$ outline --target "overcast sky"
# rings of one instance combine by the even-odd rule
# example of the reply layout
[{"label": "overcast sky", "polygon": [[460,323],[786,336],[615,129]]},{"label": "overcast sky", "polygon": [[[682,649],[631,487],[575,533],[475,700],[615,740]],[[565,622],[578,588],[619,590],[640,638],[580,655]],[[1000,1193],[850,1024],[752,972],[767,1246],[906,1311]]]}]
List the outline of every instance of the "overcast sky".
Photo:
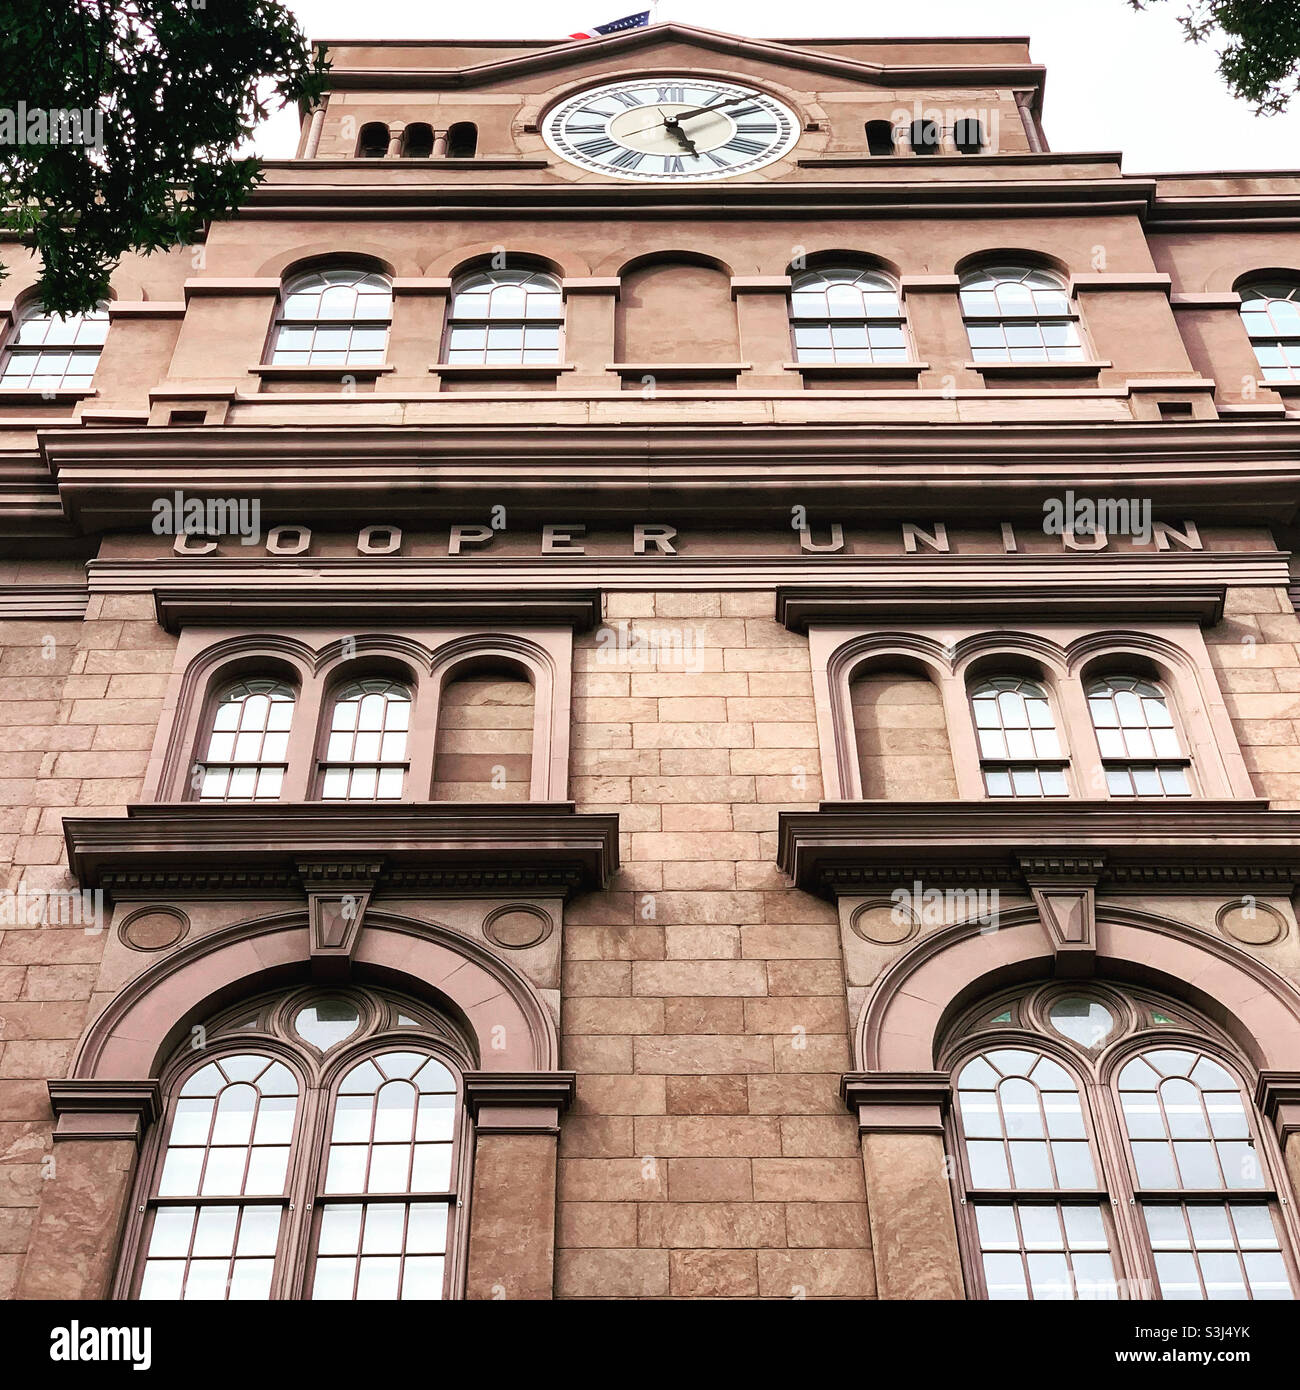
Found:
[{"label": "overcast sky", "polygon": [[[1121,151],[1129,173],[1300,168],[1300,98],[1285,117],[1256,118],[1248,104],[1230,97],[1217,73],[1213,48],[1186,44],[1177,21],[1189,0],[1162,0],[1145,13],[1134,12],[1124,0],[988,0],[976,7],[967,0],[928,0],[924,3],[882,5],[849,0],[662,0],[656,17],[752,37],[1029,35],[1033,60],[1048,67],[1044,125],[1052,148],[1061,151]],[[406,0],[288,0],[309,38],[561,38],[568,32],[620,17],[649,0],[572,1],[494,0],[489,4],[412,3]],[[292,157],[296,145],[297,113],[284,112],[265,125],[255,147],[266,157]]]}]

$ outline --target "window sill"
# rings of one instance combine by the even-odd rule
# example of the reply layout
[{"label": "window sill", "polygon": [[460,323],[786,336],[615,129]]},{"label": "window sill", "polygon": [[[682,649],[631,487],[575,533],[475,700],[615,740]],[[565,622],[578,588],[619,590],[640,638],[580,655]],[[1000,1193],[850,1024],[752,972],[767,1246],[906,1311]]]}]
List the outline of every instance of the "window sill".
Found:
[{"label": "window sill", "polygon": [[75,388],[52,390],[0,387],[0,402],[24,404],[43,404],[65,402],[73,402],[94,397],[99,393],[93,388]]},{"label": "window sill", "polygon": [[1102,369],[1114,365],[1109,361],[1098,360],[1094,361],[1052,362],[1026,362],[1008,363],[998,362],[980,363],[969,361],[963,364],[966,368],[977,371],[984,375],[1009,378],[1060,377],[1082,377],[1095,375]]},{"label": "window sill", "polygon": [[443,377],[459,377],[467,379],[483,378],[488,379],[540,379],[553,378],[576,369],[572,364],[556,363],[499,363],[431,364],[427,370]]},{"label": "window sill", "polygon": [[752,369],[752,365],[744,362],[722,363],[717,362],[699,363],[642,363],[620,362],[606,364],[606,370],[617,372],[622,376],[685,377],[695,378],[708,377],[727,378]]},{"label": "window sill", "polygon": [[828,378],[895,379],[918,378],[921,372],[930,368],[926,362],[908,361],[895,363],[789,362],[782,364],[785,370],[809,376]]},{"label": "window sill", "polygon": [[249,373],[268,380],[313,380],[340,381],[346,377],[371,379],[381,375],[393,373],[396,369],[392,365],[380,364],[364,364],[341,366],[263,364],[248,368]]}]

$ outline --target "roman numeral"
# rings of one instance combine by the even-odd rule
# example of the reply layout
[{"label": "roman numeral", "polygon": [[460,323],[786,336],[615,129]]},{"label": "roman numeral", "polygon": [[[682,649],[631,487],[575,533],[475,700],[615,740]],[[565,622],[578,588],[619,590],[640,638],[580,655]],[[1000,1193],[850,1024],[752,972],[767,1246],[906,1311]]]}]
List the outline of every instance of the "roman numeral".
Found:
[{"label": "roman numeral", "polygon": [[591,158],[598,158],[617,148],[616,142],[607,138],[601,138],[596,140],[582,141],[575,141],[576,148],[583,154]]},{"label": "roman numeral", "polygon": [[766,147],[763,142],[747,139],[738,135],[727,141],[723,148],[747,155],[754,155],[762,152]]},{"label": "roman numeral", "polygon": [[748,115],[761,112],[762,108],[753,104],[734,109],[729,113],[735,118],[739,118]]},{"label": "roman numeral", "polygon": [[642,153],[629,149],[625,149],[616,157],[608,162],[614,167],[627,170],[635,170],[641,163],[644,157]]},{"label": "roman numeral", "polygon": [[684,166],[681,157],[673,155],[674,156],[663,156],[664,167],[663,172],[666,174],[679,174],[684,172]]},{"label": "roman numeral", "polygon": [[725,168],[729,168],[731,161],[720,156],[716,151],[711,150],[704,152],[706,156],[716,167]]},{"label": "roman numeral", "polygon": [[599,133],[604,131],[604,122],[586,123],[579,124],[573,121],[567,127],[565,133],[570,135]]},{"label": "roman numeral", "polygon": [[611,94],[615,100],[620,101],[626,108],[636,108],[642,105],[640,98],[629,92],[617,91]]},{"label": "roman numeral", "polygon": [[673,85],[656,87],[656,98],[657,102],[680,103],[685,102],[685,92],[683,86]]},{"label": "roman numeral", "polygon": [[775,136],[778,132],[778,126],[775,121],[744,122],[737,125],[737,131],[743,134]]}]

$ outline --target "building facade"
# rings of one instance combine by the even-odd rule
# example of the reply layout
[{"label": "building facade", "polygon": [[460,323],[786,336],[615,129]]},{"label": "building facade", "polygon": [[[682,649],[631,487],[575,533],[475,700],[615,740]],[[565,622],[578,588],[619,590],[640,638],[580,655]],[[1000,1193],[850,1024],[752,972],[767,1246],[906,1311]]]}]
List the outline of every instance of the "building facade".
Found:
[{"label": "building facade", "polygon": [[15,1298],[1294,1298],[1300,1153],[1300,640],[1289,558],[1300,491],[1300,175],[1125,176],[1116,153],[1051,153],[1039,122],[1044,76],[1021,39],[755,41],[671,24],[586,43],[333,43],[329,95],[241,212],[193,247],[122,264],[103,310],[68,324],[43,315],[23,248],[4,245],[0,638],[4,873],[0,943],[0,1292]]}]

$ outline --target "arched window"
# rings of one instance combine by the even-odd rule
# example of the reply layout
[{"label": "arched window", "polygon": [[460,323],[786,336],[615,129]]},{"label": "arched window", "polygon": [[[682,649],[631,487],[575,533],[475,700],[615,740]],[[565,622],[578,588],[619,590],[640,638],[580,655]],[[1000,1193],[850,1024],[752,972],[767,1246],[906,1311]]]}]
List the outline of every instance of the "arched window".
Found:
[{"label": "arched window", "polygon": [[983,679],[971,687],[970,696],[986,792],[991,797],[1062,797],[1068,794],[1066,771],[1068,760],[1064,757],[1046,689],[1038,681],[1011,675]]},{"label": "arched window", "polygon": [[912,122],[910,129],[910,141],[914,153],[920,155],[934,155],[940,152],[940,126],[933,120],[920,119]]},{"label": "arched window", "polygon": [[1117,1296],[1116,1273],[1097,1160],[1077,1080],[1057,1061],[1037,1048],[994,1048],[965,1062],[956,1076],[956,1094],[963,1144],[966,1180],[986,1297],[995,1300]]},{"label": "arched window", "polygon": [[959,152],[966,155],[982,153],[985,144],[982,124],[976,117],[958,118],[953,126],[954,143]]},{"label": "arched window", "polygon": [[1189,760],[1183,749],[1164,692],[1155,683],[1132,675],[1116,674],[1093,679],[1085,689],[1110,794],[1114,796],[1188,796],[1191,792],[1188,776]]},{"label": "arched window", "polygon": [[1300,284],[1273,283],[1256,285],[1241,290],[1241,314],[1258,361],[1263,379],[1267,381],[1300,380]]},{"label": "arched window", "polygon": [[[1256,1145],[1241,1085],[1220,1063],[1200,1049],[1152,1047],[1132,1058],[1119,1071],[1117,1085],[1124,1127],[1133,1164],[1137,1201],[1152,1251],[1161,1296],[1170,1299],[1287,1299],[1293,1297],[1275,1211],[1270,1209],[1271,1185]],[[1205,1194],[1223,1193],[1217,1201]]]},{"label": "arched window", "polygon": [[[458,1108],[457,1082],[447,1067],[427,1051],[395,1050],[378,1051],[353,1066],[343,1077],[334,1100],[323,1181],[318,1198],[319,1219],[311,1294],[312,1299],[428,1299],[442,1296],[450,1205],[454,1201],[453,1154]],[[409,1202],[394,1202],[393,1196],[420,1197]]]},{"label": "arched window", "polygon": [[364,158],[383,158],[387,153],[390,137],[387,125],[382,122],[370,122],[363,125],[358,138],[357,157]]},{"label": "arched window", "polygon": [[28,307],[21,315],[6,347],[0,381],[0,388],[44,391],[89,390],[108,331],[109,323],[106,305],[90,313],[60,316],[47,313],[37,304]]},{"label": "arched window", "polygon": [[972,1007],[958,1024],[953,1123],[963,1200],[957,1213],[972,1292],[991,1299],[1094,1298],[1294,1298],[1287,1239],[1275,1185],[1277,1158],[1230,1060],[1231,1048],[1206,1019],[1156,996],[1099,983],[1081,987],[1056,983],[1031,986]]},{"label": "arched window", "polygon": [[476,155],[478,134],[477,127],[473,122],[458,122],[451,125],[448,130],[447,149],[448,158],[472,158]]},{"label": "arched window", "polygon": [[521,270],[490,270],[470,274],[456,282],[453,291],[445,360],[449,364],[479,363],[488,364],[558,363],[564,312],[560,283],[551,274]]},{"label": "arched window", "polygon": [[427,123],[417,122],[406,126],[403,133],[401,152],[403,158],[428,158],[433,154],[434,134],[431,126]]},{"label": "arched window", "polygon": [[384,276],[357,268],[342,267],[307,273],[288,282],[284,289],[273,337],[271,365],[340,367],[383,364],[392,309],[392,288]]},{"label": "arched window", "polygon": [[1085,360],[1075,309],[1060,279],[1046,270],[1002,266],[969,270],[962,275],[960,297],[974,363],[1072,362]]},{"label": "arched window", "polygon": [[805,271],[793,279],[791,302],[791,315],[796,359],[801,362],[887,363],[908,361],[909,355],[898,289],[879,272],[850,268]]},{"label": "arched window", "polygon": [[373,678],[351,682],[339,690],[333,704],[322,764],[320,796],[322,800],[401,800],[407,767],[407,744],[412,696],[408,686],[387,678]]},{"label": "arched window", "polygon": [[127,1233],[118,1292],[146,1299],[435,1299],[454,1295],[455,1208],[461,1181],[462,1113],[460,1073],[471,1060],[463,1036],[423,1006],[384,991],[348,989],[274,996],[227,1011],[207,1027],[205,1055],[197,1064],[184,1052],[175,1062],[161,1133],[147,1149],[141,1166],[139,1220]]},{"label": "arched window", "polygon": [[201,801],[254,801],[278,799],[287,765],[287,749],[295,702],[295,691],[282,681],[266,678],[241,679],[222,691],[213,714],[206,749],[199,760],[202,773],[198,794]]},{"label": "arched window", "polygon": [[872,120],[865,123],[865,130],[869,153],[874,156],[888,156],[894,154],[894,131],[892,122],[888,120]]}]

